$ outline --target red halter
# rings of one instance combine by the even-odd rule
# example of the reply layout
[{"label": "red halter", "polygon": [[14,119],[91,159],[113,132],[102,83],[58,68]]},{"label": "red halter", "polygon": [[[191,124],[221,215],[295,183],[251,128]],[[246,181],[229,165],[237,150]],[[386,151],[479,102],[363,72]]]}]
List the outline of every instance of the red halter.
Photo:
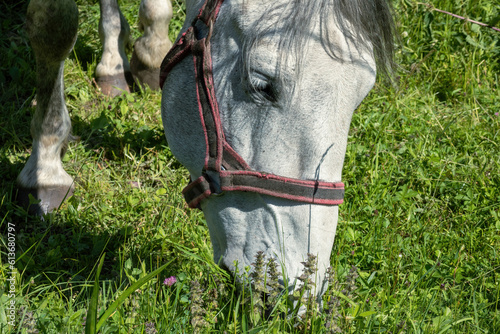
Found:
[{"label": "red halter", "polygon": [[[337,205],[343,203],[344,191],[344,185],[341,181],[336,183],[311,180],[300,180],[252,170],[245,160],[236,153],[225,139],[223,130],[214,87],[212,71],[212,61],[210,49],[210,40],[214,24],[221,6],[224,0],[206,0],[197,17],[192,24],[168,53],[162,62],[160,77],[160,87],[162,87],[170,71],[177,64],[189,54],[193,54],[197,95],[200,117],[204,131],[207,150],[202,176],[188,184],[182,192],[190,208],[196,208],[202,200],[213,194],[218,194],[218,187],[205,171],[210,171],[218,173],[220,181],[220,191],[249,191],[306,203],[330,205]],[[204,36],[200,36],[204,30],[208,31]],[[204,25],[206,29],[199,27]]]}]

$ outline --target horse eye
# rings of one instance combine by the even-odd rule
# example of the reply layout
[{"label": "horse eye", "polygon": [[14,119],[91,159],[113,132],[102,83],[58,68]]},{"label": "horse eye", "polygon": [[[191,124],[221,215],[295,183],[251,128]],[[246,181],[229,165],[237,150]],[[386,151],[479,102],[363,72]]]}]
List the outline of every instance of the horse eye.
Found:
[{"label": "horse eye", "polygon": [[264,99],[270,102],[277,102],[279,96],[277,87],[276,83],[274,83],[272,79],[258,72],[254,72],[251,76],[249,84],[250,86],[250,91],[254,97],[258,100],[262,100]]}]

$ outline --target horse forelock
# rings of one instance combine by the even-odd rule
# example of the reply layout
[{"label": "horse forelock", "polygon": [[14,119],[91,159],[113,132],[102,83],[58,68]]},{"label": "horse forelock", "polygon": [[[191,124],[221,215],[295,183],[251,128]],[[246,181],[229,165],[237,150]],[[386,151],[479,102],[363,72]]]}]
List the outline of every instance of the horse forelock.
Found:
[{"label": "horse forelock", "polygon": [[[369,49],[373,54],[377,67],[378,72],[389,76],[393,73],[394,38],[395,32],[392,14],[392,6],[389,0],[294,0],[285,2],[275,1],[267,4],[259,19],[255,20],[248,28],[248,33],[245,37],[245,42],[242,62],[244,72],[248,73],[252,67],[251,51],[265,36],[277,35],[279,42],[277,49],[278,55],[278,65],[293,56],[299,69],[305,44],[310,37],[312,25],[319,20],[321,42],[326,51],[333,57],[342,59],[341,51],[338,47],[337,40],[332,37],[331,27],[334,23],[352,47]],[[250,0],[244,0],[243,13],[247,4]],[[280,65],[276,70],[280,72]]]}]

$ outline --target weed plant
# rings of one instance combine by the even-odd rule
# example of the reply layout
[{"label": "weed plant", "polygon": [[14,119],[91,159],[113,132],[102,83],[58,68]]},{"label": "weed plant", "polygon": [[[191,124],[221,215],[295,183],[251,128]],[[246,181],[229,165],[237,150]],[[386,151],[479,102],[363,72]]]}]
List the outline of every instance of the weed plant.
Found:
[{"label": "weed plant", "polygon": [[[394,1],[399,35],[397,58],[398,67],[391,86],[380,80],[353,116],[343,174],[346,189],[328,276],[330,285],[321,302],[311,299],[307,289],[313,289],[314,258],[305,259],[304,274],[298,281],[299,291],[294,295],[283,294],[277,282],[281,264],[258,255],[252,268],[240,268],[252,283],[241,286],[213,262],[209,236],[201,211],[187,209],[180,192],[188,180],[188,172],[173,158],[163,134],[160,113],[160,92],[147,90],[114,98],[103,97],[95,86],[94,73],[101,51],[97,30],[99,14],[97,0],[78,0],[80,23],[79,39],[65,66],[65,96],[73,124],[73,134],[80,139],[69,146],[63,166],[76,180],[76,192],[60,209],[43,220],[29,215],[14,203],[15,180],[31,151],[29,125],[33,111],[35,61],[23,26],[27,3],[19,0],[2,3],[0,14],[0,239],[0,333],[83,333],[95,324],[101,333],[188,333],[192,332],[251,333],[498,333],[500,326],[500,90],[500,32],[439,12],[435,8],[496,27],[500,26],[500,9],[497,0],[429,0],[430,7],[413,0]],[[16,327],[7,324],[8,282],[10,272],[6,250],[8,222],[16,225]],[[123,0],[120,7],[131,24],[133,38],[138,38],[136,1]],[[175,0],[170,36],[172,41],[182,25],[185,9]]]}]

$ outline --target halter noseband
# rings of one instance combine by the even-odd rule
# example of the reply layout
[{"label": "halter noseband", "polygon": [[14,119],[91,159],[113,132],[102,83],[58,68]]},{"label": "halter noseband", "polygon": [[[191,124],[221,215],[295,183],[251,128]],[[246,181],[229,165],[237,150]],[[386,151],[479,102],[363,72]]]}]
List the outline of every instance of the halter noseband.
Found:
[{"label": "halter noseband", "polygon": [[[344,184],[340,182],[333,183],[314,180],[305,180],[290,178],[252,170],[245,160],[238,155],[225,139],[213,82],[211,53],[210,48],[210,37],[220,8],[224,0],[206,0],[199,13],[192,24],[168,53],[162,62],[160,77],[160,87],[162,87],[171,69],[189,54],[193,55],[197,96],[200,116],[204,132],[207,150],[202,175],[197,179],[191,182],[184,188],[183,195],[190,208],[197,208],[201,201],[213,194],[217,194],[221,191],[249,191],[305,203],[329,205],[337,205],[343,203],[344,191]],[[215,172],[219,175],[220,187],[212,180],[207,171]]]}]

